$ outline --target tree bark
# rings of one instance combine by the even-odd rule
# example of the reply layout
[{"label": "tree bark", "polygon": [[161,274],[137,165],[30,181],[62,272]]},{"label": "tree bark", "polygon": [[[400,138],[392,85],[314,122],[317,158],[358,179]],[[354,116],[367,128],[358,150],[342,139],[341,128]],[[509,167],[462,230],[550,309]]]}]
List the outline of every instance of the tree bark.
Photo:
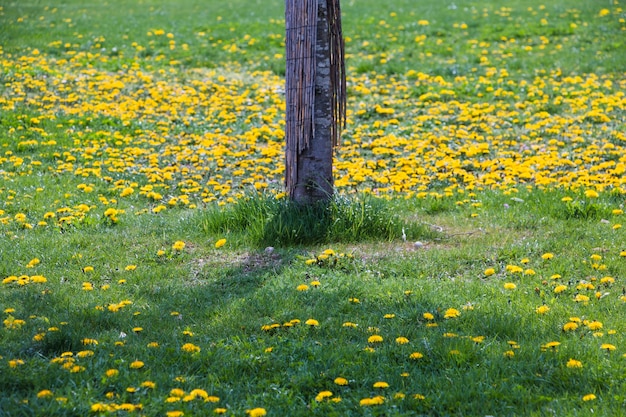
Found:
[{"label": "tree bark", "polygon": [[292,200],[302,203],[310,203],[318,201],[329,201],[333,195],[333,150],[331,133],[333,120],[332,109],[332,97],[330,71],[330,51],[329,18],[326,0],[317,0],[317,29],[315,47],[314,105],[313,110],[313,133],[309,140],[309,146],[299,154],[297,168],[297,180],[291,196]]},{"label": "tree bark", "polygon": [[334,147],[338,144],[340,131],[345,123],[346,91],[343,38],[341,28],[341,16],[339,0],[286,0],[286,122],[285,135],[286,139],[285,158],[286,163],[285,182],[287,192],[291,200],[307,204],[332,199],[334,190],[332,169]]}]

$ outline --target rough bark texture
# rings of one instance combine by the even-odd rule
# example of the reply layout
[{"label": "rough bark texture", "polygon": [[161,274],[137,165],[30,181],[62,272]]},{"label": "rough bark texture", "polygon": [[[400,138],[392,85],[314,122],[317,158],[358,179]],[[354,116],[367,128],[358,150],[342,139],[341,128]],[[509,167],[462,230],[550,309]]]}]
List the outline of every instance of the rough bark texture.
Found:
[{"label": "rough bark texture", "polygon": [[287,30],[286,49],[287,66],[286,71],[286,188],[291,199],[301,203],[310,203],[330,200],[333,194],[333,179],[332,168],[333,148],[338,142],[339,132],[345,120],[345,80],[344,57],[339,4],[339,0],[286,0],[286,26]]},{"label": "rough bark texture", "polygon": [[317,28],[315,54],[315,59],[313,132],[308,145],[298,156],[297,173],[298,180],[294,188],[292,196],[293,200],[305,203],[317,201],[329,200],[333,194],[332,160],[333,154],[331,134],[332,126],[332,113],[330,83],[330,46],[328,32],[328,12],[325,0],[320,0],[318,5]]}]

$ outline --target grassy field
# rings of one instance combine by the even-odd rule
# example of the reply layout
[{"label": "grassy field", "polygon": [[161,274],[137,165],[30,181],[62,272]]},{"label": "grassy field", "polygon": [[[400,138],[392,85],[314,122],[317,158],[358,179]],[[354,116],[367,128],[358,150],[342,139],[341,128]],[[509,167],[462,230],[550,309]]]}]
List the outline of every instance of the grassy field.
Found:
[{"label": "grassy field", "polygon": [[623,232],[626,161],[626,13],[620,1],[460,1],[368,0],[342,2],[348,73],[348,124],[335,160],[337,197],[328,210],[293,211],[283,196],[284,2],[255,0],[223,2],[150,0],[89,2],[69,0],[61,3],[8,1],[0,4],[0,345],[0,416],[144,415],[149,416],[343,416],[626,415],[626,238]]}]

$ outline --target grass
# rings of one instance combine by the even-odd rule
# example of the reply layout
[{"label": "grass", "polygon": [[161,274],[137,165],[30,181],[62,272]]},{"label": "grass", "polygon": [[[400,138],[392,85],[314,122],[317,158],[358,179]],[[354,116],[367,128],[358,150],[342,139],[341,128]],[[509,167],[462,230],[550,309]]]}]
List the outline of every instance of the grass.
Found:
[{"label": "grass", "polygon": [[112,1],[104,3],[65,2],[61,5],[15,2],[0,5],[0,107],[0,231],[0,316],[0,416],[146,415],[166,416],[223,414],[293,416],[622,415],[624,407],[626,239],[623,234],[624,186],[624,11],[619,2],[580,1],[575,5],[528,0],[504,7],[496,1],[417,4],[409,0],[342,2],[349,78],[349,122],[335,160],[337,197],[326,207],[295,207],[282,196],[283,10],[282,2]]}]

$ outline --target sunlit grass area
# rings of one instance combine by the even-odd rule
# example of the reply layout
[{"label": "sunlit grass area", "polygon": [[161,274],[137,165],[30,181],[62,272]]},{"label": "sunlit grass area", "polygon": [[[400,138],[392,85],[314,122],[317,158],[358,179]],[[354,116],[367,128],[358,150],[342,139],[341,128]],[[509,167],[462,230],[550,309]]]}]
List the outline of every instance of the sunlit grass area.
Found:
[{"label": "sunlit grass area", "polygon": [[167,417],[220,414],[241,416],[586,415],[620,416],[626,406],[626,281],[626,239],[623,234],[626,161],[626,43],[626,13],[618,0],[567,2],[526,0],[512,5],[495,2],[342,1],[348,72],[348,122],[335,158],[336,197],[329,206],[294,208],[284,197],[284,3],[279,1],[185,2],[111,0],[107,2],[5,2],[0,8],[0,171],[0,416],[146,415]]}]

